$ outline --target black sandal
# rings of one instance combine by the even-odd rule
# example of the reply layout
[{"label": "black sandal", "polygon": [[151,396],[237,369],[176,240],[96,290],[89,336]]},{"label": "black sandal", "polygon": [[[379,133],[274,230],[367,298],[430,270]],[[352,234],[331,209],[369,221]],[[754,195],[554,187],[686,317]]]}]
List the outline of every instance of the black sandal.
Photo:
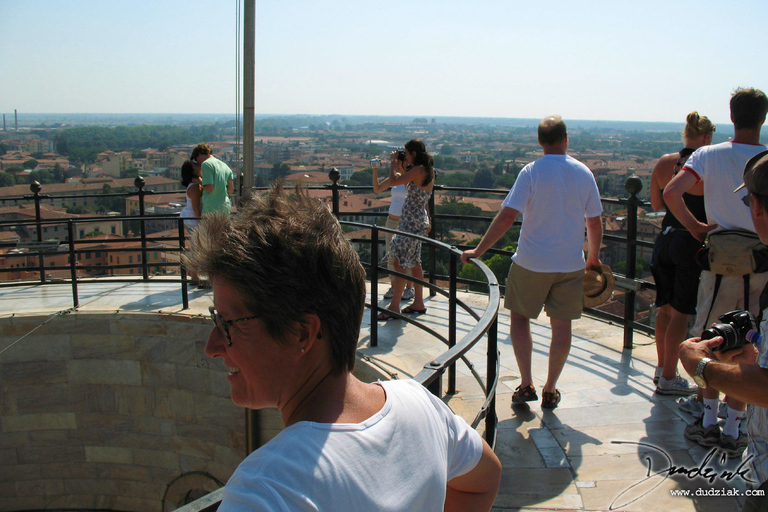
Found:
[{"label": "black sandal", "polygon": [[561,399],[561,395],[560,391],[556,389],[554,393],[548,392],[544,392],[541,407],[548,409],[553,409],[557,407]]},{"label": "black sandal", "polygon": [[521,403],[539,400],[533,385],[529,385],[525,387],[518,386],[513,394],[512,399],[512,403]]}]

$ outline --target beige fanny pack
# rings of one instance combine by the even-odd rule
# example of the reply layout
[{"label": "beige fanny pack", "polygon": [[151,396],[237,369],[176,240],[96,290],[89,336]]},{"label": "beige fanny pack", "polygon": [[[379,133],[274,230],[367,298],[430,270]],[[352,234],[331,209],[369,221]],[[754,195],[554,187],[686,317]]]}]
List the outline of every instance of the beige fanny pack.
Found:
[{"label": "beige fanny pack", "polygon": [[740,276],[768,271],[768,246],[762,243],[756,234],[748,231],[736,230],[722,230],[708,235],[703,247],[700,252],[699,261],[703,269],[718,274],[730,276]]}]

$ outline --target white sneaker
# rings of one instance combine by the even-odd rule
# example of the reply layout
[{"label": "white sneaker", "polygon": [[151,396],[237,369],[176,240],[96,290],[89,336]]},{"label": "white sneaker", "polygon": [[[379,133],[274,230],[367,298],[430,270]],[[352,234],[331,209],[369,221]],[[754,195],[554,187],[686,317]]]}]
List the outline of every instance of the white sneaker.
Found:
[{"label": "white sneaker", "polygon": [[402,298],[402,300],[407,300],[405,301],[411,300],[413,299],[415,295],[414,288],[410,287],[412,288],[406,288],[403,293]]},{"label": "white sneaker", "polygon": [[677,402],[678,406],[681,410],[690,414],[695,418],[703,418],[704,411],[703,404],[697,400],[697,396],[690,396],[686,398],[680,398]]},{"label": "white sneaker", "polygon": [[388,291],[384,294],[383,298],[386,299],[390,299],[394,296],[393,295],[394,292],[392,287],[390,287]]},{"label": "white sneaker", "polygon": [[660,377],[656,389],[656,393],[662,395],[689,395],[697,392],[698,388],[689,384],[689,382],[678,375],[673,380],[668,380],[663,377]]}]

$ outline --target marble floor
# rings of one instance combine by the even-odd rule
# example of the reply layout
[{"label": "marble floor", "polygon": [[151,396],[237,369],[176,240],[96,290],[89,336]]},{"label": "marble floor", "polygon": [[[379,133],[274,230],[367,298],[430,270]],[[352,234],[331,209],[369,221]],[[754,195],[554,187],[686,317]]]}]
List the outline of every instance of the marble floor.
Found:
[{"label": "marble floor", "polygon": [[[582,511],[723,511],[740,510],[741,496],[713,496],[717,493],[741,494],[745,488],[743,478],[722,476],[722,471],[735,471],[740,460],[721,461],[718,452],[708,459],[709,451],[683,438],[683,428],[694,419],[677,408],[676,397],[655,396],[652,381],[656,355],[653,339],[635,332],[633,350],[622,350],[623,335],[621,327],[586,317],[574,322],[572,348],[558,386],[563,396],[559,407],[553,410],[542,409],[539,403],[511,407],[511,395],[520,380],[509,336],[509,315],[503,310],[499,316],[500,375],[497,398],[498,434],[495,450],[504,465],[502,484],[493,511],[577,510]],[[165,314],[207,315],[207,308],[212,302],[212,291],[189,288],[190,309],[181,307],[181,284],[164,282],[96,282],[79,284],[79,311],[155,311]],[[445,350],[443,343],[401,319],[378,322],[379,346],[370,347],[370,315],[365,313],[358,354],[394,378],[405,378],[417,374],[423,366]],[[0,288],[0,316],[46,312],[52,315],[74,308],[72,288],[64,283],[39,286]],[[466,363],[457,364],[457,393],[447,398],[453,410],[471,421],[483,400],[482,390]],[[546,377],[550,330],[544,314],[532,323],[534,381],[540,393]],[[416,318],[441,335],[447,335],[448,303],[439,296],[427,299],[428,312]],[[481,375],[485,374],[485,339],[468,353],[466,360]],[[485,296],[462,292],[459,297],[475,310],[485,308]],[[458,315],[458,340],[475,324],[465,312]],[[708,468],[717,476],[709,480],[695,476],[694,468]],[[689,471],[670,476],[671,468]],[[7,347],[0,347],[0,360]],[[388,303],[379,297],[380,307]]]}]

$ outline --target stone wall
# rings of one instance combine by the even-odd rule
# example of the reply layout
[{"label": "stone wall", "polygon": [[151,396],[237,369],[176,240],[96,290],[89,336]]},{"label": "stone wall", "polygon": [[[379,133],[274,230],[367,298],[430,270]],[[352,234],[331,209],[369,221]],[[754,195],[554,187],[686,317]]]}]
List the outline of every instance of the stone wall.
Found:
[{"label": "stone wall", "polygon": [[[151,512],[174,509],[187,498],[195,498],[224,484],[245,454],[244,410],[231,403],[224,364],[207,358],[202,351],[210,329],[210,322],[201,317],[147,313],[90,314],[77,312],[62,316],[18,315],[0,321],[0,356],[0,511],[77,508]],[[280,428],[279,417],[269,412],[260,421],[272,434]]]}]

